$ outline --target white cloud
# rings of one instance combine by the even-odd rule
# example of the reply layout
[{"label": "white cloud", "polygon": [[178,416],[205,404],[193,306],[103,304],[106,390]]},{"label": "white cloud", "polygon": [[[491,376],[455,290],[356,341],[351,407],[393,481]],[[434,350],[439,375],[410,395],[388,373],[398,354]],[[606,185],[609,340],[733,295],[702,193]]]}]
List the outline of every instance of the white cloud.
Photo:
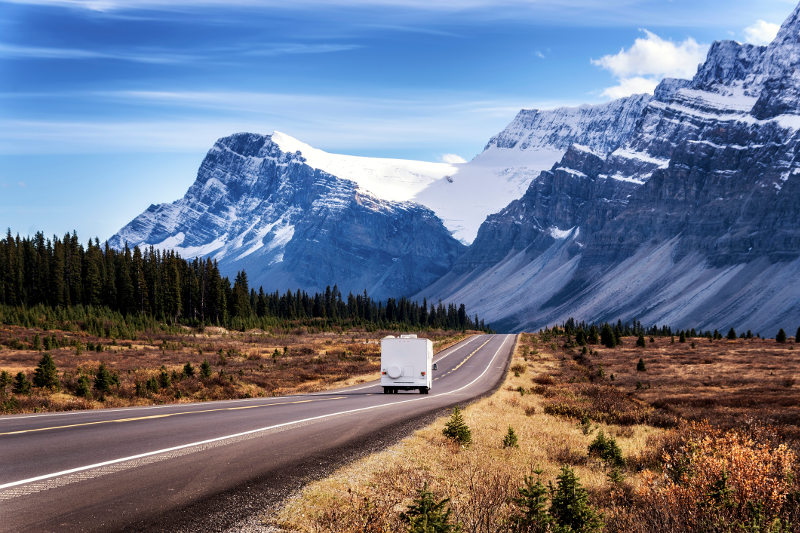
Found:
[{"label": "white cloud", "polygon": [[633,45],[627,49],[622,49],[618,53],[591,60],[592,64],[607,70],[618,79],[618,85],[605,89],[602,94],[609,97],[617,98],[643,92],[652,92],[660,81],[665,77],[690,78],[696,73],[698,65],[704,61],[709,46],[699,43],[690,37],[678,43],[660,37],[654,33],[647,30],[642,30],[645,36],[636,39]]},{"label": "white cloud", "polygon": [[744,29],[745,38],[747,43],[758,45],[766,45],[772,42],[775,38],[780,28],[780,25],[767,22],[763,20],[758,20],[756,23]]},{"label": "white cloud", "polygon": [[456,154],[443,154],[441,158],[442,162],[450,164],[458,164],[468,162],[464,158]]},{"label": "white cloud", "polygon": [[604,89],[602,95],[612,99],[617,99],[636,94],[649,93],[653,93],[659,82],[659,81],[652,78],[636,77],[620,79],[618,85]]}]

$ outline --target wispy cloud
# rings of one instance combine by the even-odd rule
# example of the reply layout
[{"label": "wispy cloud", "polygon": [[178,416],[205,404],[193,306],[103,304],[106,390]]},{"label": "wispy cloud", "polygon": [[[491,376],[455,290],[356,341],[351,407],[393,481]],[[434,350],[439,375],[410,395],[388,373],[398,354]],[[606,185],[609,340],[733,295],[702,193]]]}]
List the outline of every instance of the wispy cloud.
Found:
[{"label": "wispy cloud", "polygon": [[388,9],[402,18],[414,12],[469,16],[478,13],[482,21],[488,18],[514,20],[521,16],[534,18],[538,22],[566,22],[573,26],[604,25],[617,25],[625,23],[667,26],[728,27],[741,23],[744,17],[757,15],[767,18],[786,15],[785,4],[791,4],[793,0],[773,0],[768,6],[748,0],[729,0],[729,9],[713,10],[715,3],[708,7],[690,2],[654,2],[650,0],[391,0],[134,0],[0,0],[0,3],[9,3],[70,8],[91,12],[116,15],[122,12],[144,11],[177,12],[187,13],[197,9],[236,9],[293,11],[311,9],[344,9],[369,11],[373,14]]},{"label": "wispy cloud", "polygon": [[[501,130],[522,107],[546,108],[573,104],[577,102],[539,102],[527,100],[486,100],[450,93],[419,94],[412,98],[378,97],[357,97],[304,94],[233,92],[146,91],[108,91],[69,95],[71,99],[79,98],[106,106],[135,109],[138,104],[151,111],[162,106],[170,120],[122,118],[110,121],[0,119],[0,153],[95,153],[99,151],[149,152],[198,151],[207,149],[219,137],[242,131],[268,133],[275,129],[283,131],[321,148],[350,152],[381,151],[388,155],[404,150],[418,150],[433,146],[474,146],[477,152],[487,138]],[[0,95],[0,99],[21,99],[24,95]],[[47,93],[37,93],[30,98],[48,98]]]},{"label": "wispy cloud", "polygon": [[288,55],[336,53],[357,49],[361,45],[342,43],[272,43],[252,45],[241,45],[233,47],[204,50],[192,53],[177,53],[170,50],[146,48],[137,48],[129,50],[103,51],[84,49],[34,46],[0,43],[0,57],[22,59],[44,59],[89,60],[103,59],[156,64],[171,64],[190,63],[195,61],[216,59],[230,61],[238,56],[261,56],[266,57]]},{"label": "wispy cloud", "polygon": [[595,65],[609,71],[618,81],[618,85],[605,89],[602,94],[611,98],[617,98],[643,92],[652,92],[660,80],[666,77],[691,78],[696,72],[698,65],[704,61],[709,45],[699,43],[690,37],[682,42],[676,42],[662,38],[647,30],[642,30],[645,37],[637,38],[630,48],[620,50],[617,54],[607,55],[591,61]]}]

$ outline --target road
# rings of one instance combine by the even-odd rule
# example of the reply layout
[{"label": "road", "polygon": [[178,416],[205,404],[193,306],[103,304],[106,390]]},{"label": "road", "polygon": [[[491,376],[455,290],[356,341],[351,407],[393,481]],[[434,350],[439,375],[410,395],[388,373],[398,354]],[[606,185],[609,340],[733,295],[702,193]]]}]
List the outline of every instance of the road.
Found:
[{"label": "road", "polygon": [[[438,365],[430,395],[407,392],[385,396],[377,382],[344,389],[304,395],[146,407],[0,417],[0,531],[99,531],[157,529],[181,529],[184,521],[203,513],[219,495],[226,494],[228,503],[241,487],[262,490],[308,476],[316,464],[330,463],[337,455],[360,447],[368,449],[370,443],[416,419],[491,391],[501,380],[516,338],[512,335],[476,335],[436,355]],[[205,529],[215,530],[208,522]]]}]

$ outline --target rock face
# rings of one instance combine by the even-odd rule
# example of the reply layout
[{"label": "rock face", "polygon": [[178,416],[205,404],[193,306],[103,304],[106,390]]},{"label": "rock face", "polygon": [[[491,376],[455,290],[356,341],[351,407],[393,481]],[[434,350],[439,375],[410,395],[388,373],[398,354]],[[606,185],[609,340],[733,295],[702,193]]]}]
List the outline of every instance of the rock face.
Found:
[{"label": "rock face", "polygon": [[512,201],[523,195],[534,178],[560,160],[571,145],[580,145],[589,150],[604,154],[620,144],[632,133],[638,118],[652,97],[645,95],[637,95],[606,104],[549,110],[522,110],[506,129],[490,140],[483,152],[469,162],[457,165],[448,179],[434,181],[414,197],[416,201],[434,210],[456,237],[466,244],[473,243],[480,226],[489,214],[495,213]]},{"label": "rock face", "polygon": [[[767,334],[800,324],[800,6],[767,48],[728,42],[715,43],[693,80],[665,80],[636,117],[627,115],[618,122],[625,132],[608,131],[608,143],[601,148],[571,145],[560,161],[533,181],[524,195],[484,222],[475,241],[450,272],[418,295],[463,302],[499,327],[514,330],[536,328],[572,317],[589,320],[638,319],[647,324],[662,323],[683,327],[752,329]],[[538,141],[520,133],[492,139],[500,144]]]},{"label": "rock face", "polygon": [[266,290],[304,289],[309,291],[324,290],[327,285],[337,284],[342,292],[367,290],[376,297],[398,296],[412,293],[444,274],[463,249],[431,211],[417,204],[382,200],[365,193],[353,182],[310,167],[299,153],[285,153],[269,135],[238,134],[219,140],[208,153],[199,170],[197,178],[183,198],[169,204],[153,205],[110,239],[111,246],[137,245],[176,250],[184,257],[210,257],[218,260],[221,271],[230,276],[245,268],[252,286],[263,285]]}]

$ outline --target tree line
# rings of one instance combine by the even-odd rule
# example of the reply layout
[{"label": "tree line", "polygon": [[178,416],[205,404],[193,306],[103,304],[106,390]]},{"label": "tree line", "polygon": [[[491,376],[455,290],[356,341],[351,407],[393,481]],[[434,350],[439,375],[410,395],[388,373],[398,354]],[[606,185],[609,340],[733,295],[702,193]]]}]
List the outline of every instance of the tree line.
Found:
[{"label": "tree line", "polygon": [[59,309],[101,309],[127,317],[138,316],[147,317],[173,325],[216,325],[236,329],[274,326],[280,321],[322,321],[329,324],[363,326],[489,330],[477,315],[469,316],[464,305],[418,302],[403,297],[376,301],[365,292],[344,296],[336,285],[314,294],[303,291],[269,292],[249,286],[246,271],[238,272],[233,282],[221,274],[217,262],[207,258],[183,259],[176,252],[136,247],[117,250],[94,239],[83,246],[75,232],[50,239],[40,232],[31,237],[12,236],[9,228],[5,239],[0,239],[0,305],[5,306],[4,320],[25,314],[18,309],[36,306]]}]

